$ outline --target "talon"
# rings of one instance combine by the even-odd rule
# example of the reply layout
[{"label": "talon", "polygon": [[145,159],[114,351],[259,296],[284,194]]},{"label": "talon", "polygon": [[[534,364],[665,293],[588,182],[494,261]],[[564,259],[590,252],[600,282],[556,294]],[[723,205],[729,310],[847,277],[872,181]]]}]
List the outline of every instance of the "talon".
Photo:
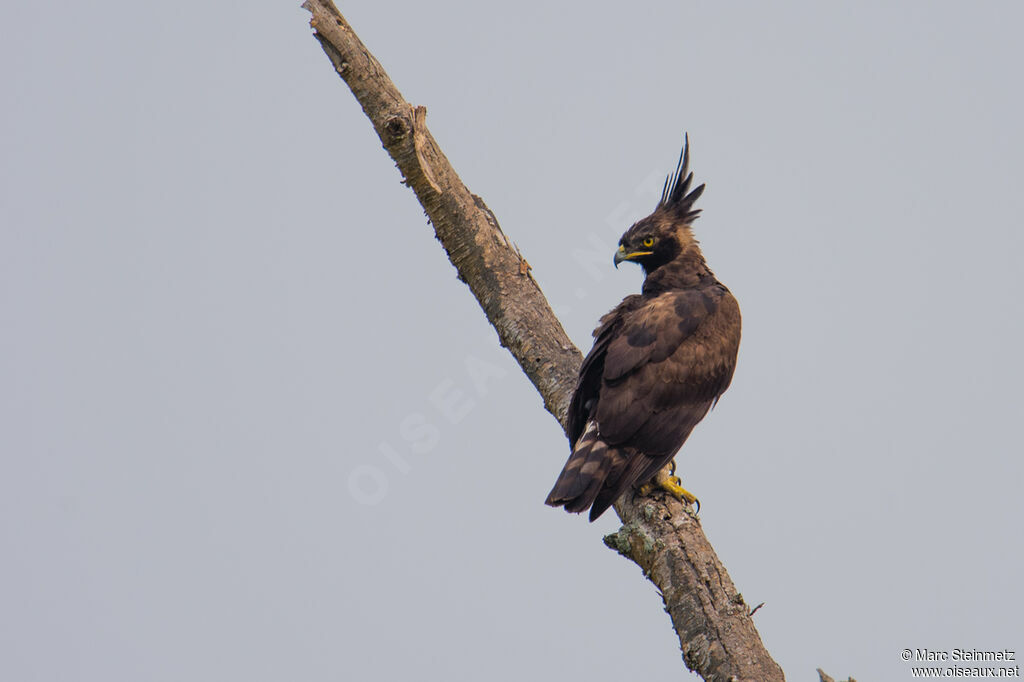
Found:
[{"label": "talon", "polygon": [[680,478],[674,476],[675,466],[674,459],[668,468],[664,468],[657,473],[652,481],[641,486],[639,491],[641,495],[647,495],[656,489],[662,489],[685,504],[695,506],[694,516],[699,513],[700,507],[699,499],[692,493],[682,487]]}]

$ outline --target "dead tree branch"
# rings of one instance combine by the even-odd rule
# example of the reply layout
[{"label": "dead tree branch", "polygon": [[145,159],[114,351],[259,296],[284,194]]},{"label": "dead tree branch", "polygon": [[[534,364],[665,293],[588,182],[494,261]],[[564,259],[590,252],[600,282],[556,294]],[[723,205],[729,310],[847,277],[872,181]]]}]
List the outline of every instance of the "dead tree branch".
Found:
[{"label": "dead tree branch", "polygon": [[[825,673],[819,668],[817,671],[819,675],[819,682],[837,682]],[[840,680],[839,682],[857,682],[852,677],[844,681]]]},{"label": "dead tree branch", "polygon": [[[453,265],[471,290],[498,333],[501,344],[510,351],[543,398],[546,409],[565,427],[567,408],[583,357],[570,341],[530,273],[529,265],[502,231],[488,207],[464,185],[425,126],[425,107],[415,107],[406,102],[376,59],[369,52],[331,0],[307,0],[302,6],[311,12],[314,33],[335,69],[353,92],[387,150],[425,210]],[[679,638],[686,666],[706,680],[768,682],[784,680],[782,671],[765,650],[745,603],[701,530],[700,522],[690,517],[675,499],[627,496],[615,506],[624,526],[604,541],[637,564],[659,590]]]}]

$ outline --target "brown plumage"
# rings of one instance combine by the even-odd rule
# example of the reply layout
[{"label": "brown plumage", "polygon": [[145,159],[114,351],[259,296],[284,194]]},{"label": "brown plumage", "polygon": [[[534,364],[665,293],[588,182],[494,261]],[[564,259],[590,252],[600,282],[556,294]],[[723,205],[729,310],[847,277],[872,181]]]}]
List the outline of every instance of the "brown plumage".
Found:
[{"label": "brown plumage", "polygon": [[688,172],[688,139],[675,172],[667,178],[662,197],[653,214],[631,226],[620,239],[615,265],[624,260],[640,263],[646,275],[641,294],[630,295],[599,321],[593,348],[583,362],[568,414],[568,433],[573,451],[545,503],[578,513],[590,508],[590,521],[597,518],[633,485],[645,483],[672,460],[693,429],[729,386],[735,367],[740,338],[740,310],[734,297],[709,269],[689,226],[701,211],[692,207],[704,189],[704,184],[688,192],[693,175]]}]

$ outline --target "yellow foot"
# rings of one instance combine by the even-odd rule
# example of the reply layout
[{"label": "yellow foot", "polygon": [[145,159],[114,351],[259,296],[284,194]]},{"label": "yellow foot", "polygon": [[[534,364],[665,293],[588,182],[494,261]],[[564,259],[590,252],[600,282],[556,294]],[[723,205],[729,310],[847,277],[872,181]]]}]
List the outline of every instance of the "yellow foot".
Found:
[{"label": "yellow foot", "polygon": [[675,464],[674,460],[670,466],[659,470],[652,481],[641,486],[639,490],[640,495],[648,495],[657,488],[665,491],[685,504],[695,506],[694,516],[699,513],[700,503],[697,497],[682,487],[680,478],[674,476]]}]

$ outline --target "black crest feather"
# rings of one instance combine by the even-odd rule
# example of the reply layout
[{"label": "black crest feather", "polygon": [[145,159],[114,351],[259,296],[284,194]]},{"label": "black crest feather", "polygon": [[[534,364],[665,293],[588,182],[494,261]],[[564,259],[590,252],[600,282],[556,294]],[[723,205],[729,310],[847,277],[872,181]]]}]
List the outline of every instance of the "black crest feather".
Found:
[{"label": "black crest feather", "polygon": [[705,188],[705,184],[700,185],[687,194],[694,174],[689,171],[688,133],[684,140],[684,146],[676,170],[666,178],[662,196],[657,208],[673,211],[682,221],[690,222],[699,217],[702,209],[694,209],[693,205],[702,194]]}]

